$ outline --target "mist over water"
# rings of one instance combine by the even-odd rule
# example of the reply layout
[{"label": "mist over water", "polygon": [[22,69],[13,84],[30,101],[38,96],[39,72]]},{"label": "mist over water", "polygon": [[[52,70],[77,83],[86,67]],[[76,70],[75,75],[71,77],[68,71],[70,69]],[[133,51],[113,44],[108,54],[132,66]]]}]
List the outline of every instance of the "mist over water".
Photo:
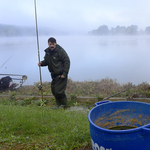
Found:
[{"label": "mist over water", "polygon": [[[71,66],[69,76],[73,81],[93,81],[108,77],[112,79],[116,79],[120,83],[124,83],[131,82],[134,84],[139,84],[143,82],[147,82],[150,83],[150,69],[149,65],[150,59],[150,36],[54,36],[56,39],[58,44],[62,46],[65,49],[69,56],[71,61]],[[36,37],[31,37],[0,37],[0,67],[4,64],[7,59],[13,55],[13,56],[0,70],[0,74],[21,74],[29,76],[26,82],[25,81],[26,86],[28,84],[32,85],[35,82],[39,82],[40,78],[39,73],[39,69],[37,65],[38,61],[37,45],[36,41]],[[44,49],[48,47],[47,40],[50,37],[46,36],[39,36],[40,52],[40,58],[42,61],[45,54]],[[47,81],[47,82],[51,81],[50,73],[48,71],[47,67],[42,67],[42,78],[43,82]]]}]

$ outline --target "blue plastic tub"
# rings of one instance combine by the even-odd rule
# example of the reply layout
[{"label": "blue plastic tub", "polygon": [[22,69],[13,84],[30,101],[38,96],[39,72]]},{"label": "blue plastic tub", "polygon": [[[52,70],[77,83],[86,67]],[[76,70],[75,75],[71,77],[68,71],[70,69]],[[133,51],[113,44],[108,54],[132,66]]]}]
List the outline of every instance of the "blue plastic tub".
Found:
[{"label": "blue plastic tub", "polygon": [[[101,102],[95,103],[95,107],[90,111],[88,117],[89,121],[90,131],[92,146],[93,150],[150,150],[150,104],[138,102],[130,101],[123,101],[113,102],[107,101],[103,101]],[[117,126],[128,126],[137,127],[133,129],[121,130],[113,130],[108,128],[116,127]]]}]

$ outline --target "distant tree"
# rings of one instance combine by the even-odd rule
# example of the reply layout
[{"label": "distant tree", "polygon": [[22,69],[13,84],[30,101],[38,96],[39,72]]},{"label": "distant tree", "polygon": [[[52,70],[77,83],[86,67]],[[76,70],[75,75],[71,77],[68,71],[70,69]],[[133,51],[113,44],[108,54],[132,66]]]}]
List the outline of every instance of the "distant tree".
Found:
[{"label": "distant tree", "polygon": [[112,27],[110,31],[108,32],[112,35],[115,35],[116,33],[116,29]]},{"label": "distant tree", "polygon": [[145,28],[145,32],[146,34],[150,34],[150,26],[149,26]]},{"label": "distant tree", "polygon": [[136,35],[138,33],[137,28],[138,30],[138,26],[136,25],[130,25],[132,26],[128,26],[126,30],[126,33],[130,35]]},{"label": "distant tree", "polygon": [[107,26],[108,25],[101,25],[98,29],[90,31],[89,33],[88,31],[88,34],[93,35],[109,35],[107,34],[112,35],[138,35],[136,34],[141,35],[146,34],[150,34],[150,26],[148,26],[144,29],[146,30],[138,29],[138,26],[136,25],[126,26],[128,27],[124,26],[116,26],[116,28],[112,27],[110,31]]},{"label": "distant tree", "polygon": [[145,33],[145,31],[141,29],[140,29],[138,33],[140,35],[144,35]]},{"label": "distant tree", "polygon": [[126,27],[124,26],[117,26],[116,29],[116,34],[126,34]]},{"label": "distant tree", "polygon": [[97,30],[93,30],[89,32],[88,33],[88,34],[93,35],[107,35],[109,32],[108,27],[105,25],[100,26]]},{"label": "distant tree", "polygon": [[87,33],[90,35],[98,35],[98,34],[97,30],[93,30]]},{"label": "distant tree", "polygon": [[[9,36],[7,37],[12,36],[35,36],[35,34],[36,36],[35,27],[29,27],[23,26],[25,27],[19,26],[8,25],[0,24],[0,37],[5,36]],[[53,31],[49,28],[40,28],[39,33],[39,35],[46,35],[55,34],[56,32],[57,31]]]},{"label": "distant tree", "polygon": [[97,34],[100,35],[107,35],[109,32],[107,25],[104,25],[100,26],[97,30]]}]

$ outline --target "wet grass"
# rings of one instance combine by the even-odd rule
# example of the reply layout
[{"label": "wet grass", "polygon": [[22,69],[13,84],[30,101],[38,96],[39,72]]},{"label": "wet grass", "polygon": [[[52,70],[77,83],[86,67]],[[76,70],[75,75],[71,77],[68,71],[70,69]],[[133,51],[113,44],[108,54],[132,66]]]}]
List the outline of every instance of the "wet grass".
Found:
[{"label": "wet grass", "polygon": [[24,149],[31,150],[36,149],[41,150],[45,149],[71,150],[75,148],[84,147],[90,145],[90,138],[89,125],[87,116],[89,111],[85,109],[73,109],[75,110],[67,109],[68,110],[60,109],[50,109],[50,107],[40,107],[28,105],[29,106],[8,105],[0,103],[0,150],[5,148],[14,150],[19,149]]}]

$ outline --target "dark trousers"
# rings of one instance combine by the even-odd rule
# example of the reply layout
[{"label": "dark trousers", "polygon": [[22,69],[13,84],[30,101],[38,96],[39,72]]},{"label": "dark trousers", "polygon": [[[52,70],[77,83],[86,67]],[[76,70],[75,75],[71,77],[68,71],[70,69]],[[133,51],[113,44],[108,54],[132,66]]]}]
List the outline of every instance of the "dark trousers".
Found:
[{"label": "dark trousers", "polygon": [[66,78],[62,78],[59,76],[54,77],[52,78],[51,87],[52,94],[53,94],[56,100],[56,102],[58,106],[63,105],[67,106],[67,100],[65,92],[67,84],[67,76]]}]

